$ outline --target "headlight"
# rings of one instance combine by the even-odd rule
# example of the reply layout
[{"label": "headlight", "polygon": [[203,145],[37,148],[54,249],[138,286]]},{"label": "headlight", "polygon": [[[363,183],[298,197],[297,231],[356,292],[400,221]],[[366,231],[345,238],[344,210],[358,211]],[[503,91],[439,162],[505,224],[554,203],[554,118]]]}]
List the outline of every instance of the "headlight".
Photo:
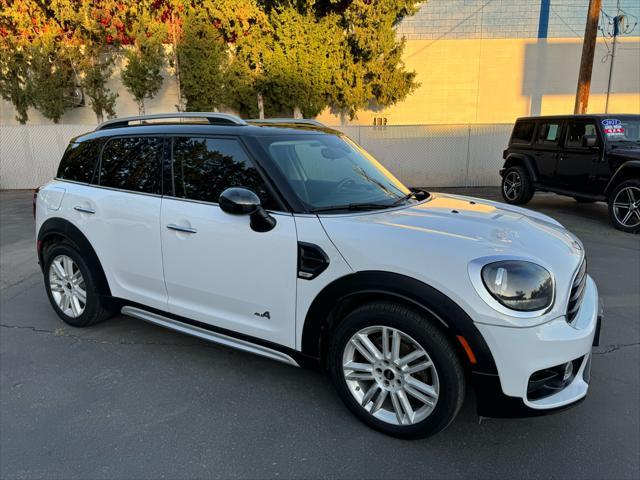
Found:
[{"label": "headlight", "polygon": [[505,260],[485,265],[482,269],[482,280],[489,293],[501,304],[513,310],[525,312],[537,311],[547,308],[552,304],[554,293],[552,276],[546,269],[534,263],[515,260]]}]

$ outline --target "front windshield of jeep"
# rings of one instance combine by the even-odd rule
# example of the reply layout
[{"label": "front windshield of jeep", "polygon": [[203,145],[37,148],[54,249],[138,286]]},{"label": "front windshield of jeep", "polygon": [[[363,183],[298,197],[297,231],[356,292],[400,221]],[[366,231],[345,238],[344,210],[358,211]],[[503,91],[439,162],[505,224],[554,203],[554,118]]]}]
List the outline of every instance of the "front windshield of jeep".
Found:
[{"label": "front windshield of jeep", "polygon": [[288,181],[295,193],[310,211],[319,211],[361,210],[383,208],[414,202],[411,191],[369,154],[345,137],[331,134],[305,134],[257,137]]},{"label": "front windshield of jeep", "polygon": [[602,131],[607,142],[615,144],[620,143],[627,143],[631,142],[636,143],[640,143],[640,118],[629,119],[612,117],[612,118],[603,119],[601,122]]}]

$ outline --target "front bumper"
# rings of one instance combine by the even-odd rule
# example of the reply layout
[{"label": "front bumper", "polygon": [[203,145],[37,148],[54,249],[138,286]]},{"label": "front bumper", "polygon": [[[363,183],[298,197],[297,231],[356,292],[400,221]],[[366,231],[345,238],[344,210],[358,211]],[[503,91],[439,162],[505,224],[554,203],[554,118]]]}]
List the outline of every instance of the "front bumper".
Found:
[{"label": "front bumper", "polygon": [[[572,325],[568,324],[564,316],[538,326],[527,328],[517,328],[480,324],[476,325],[487,343],[495,361],[498,375],[473,373],[472,378],[477,393],[478,414],[482,416],[497,417],[532,416],[546,414],[575,405],[586,396],[590,377],[591,355],[592,346],[598,341],[602,313],[596,285],[589,276],[580,310]],[[536,372],[569,362],[578,360],[578,370],[570,383],[551,395],[536,399],[529,399],[527,393],[530,377]]]}]

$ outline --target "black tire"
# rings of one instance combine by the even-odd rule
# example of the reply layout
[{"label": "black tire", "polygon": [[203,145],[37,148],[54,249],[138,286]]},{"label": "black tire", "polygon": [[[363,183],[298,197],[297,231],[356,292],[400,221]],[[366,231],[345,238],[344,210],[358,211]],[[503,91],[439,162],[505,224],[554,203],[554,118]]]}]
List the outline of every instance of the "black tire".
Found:
[{"label": "black tire", "polygon": [[[640,232],[640,179],[631,179],[622,182],[615,187],[608,198],[608,208],[610,220],[616,229],[629,233],[636,233]],[[621,207],[622,203],[630,206],[632,208]],[[630,216],[625,223],[625,218],[630,211]],[[630,192],[633,197],[628,197]]]},{"label": "black tire", "polygon": [[598,200],[596,200],[593,199],[581,197],[573,197],[576,202],[585,204],[594,203]]},{"label": "black tire", "polygon": [[[524,166],[517,165],[508,168],[504,173],[501,184],[501,194],[506,203],[518,205],[529,203],[534,194],[535,190],[533,186],[532,180],[528,172]],[[514,190],[511,190],[511,186],[515,184],[509,182],[516,182],[517,184],[514,188]]]},{"label": "black tire", "polygon": [[[75,327],[86,327],[97,323],[110,317],[113,313],[102,305],[101,299],[94,278],[97,276],[91,270],[80,254],[73,245],[65,242],[61,242],[47,249],[45,253],[44,264],[44,274],[45,288],[50,302],[54,310],[61,319],[66,323]],[[67,256],[74,262],[83,277],[86,294],[86,301],[82,313],[76,317],[68,315],[59,307],[54,297],[51,286],[51,277],[50,273],[52,262],[62,255]]]},{"label": "black tire", "polygon": [[[460,409],[465,397],[465,378],[463,368],[454,347],[442,332],[426,317],[419,312],[403,305],[389,302],[376,302],[359,307],[342,320],[334,332],[329,352],[329,374],[334,385],[345,404],[358,418],[371,427],[391,436],[409,439],[424,438],[435,434],[447,427],[456,416]],[[413,424],[399,425],[390,423],[375,417],[362,407],[350,391],[343,370],[343,356],[347,345],[354,334],[367,327],[377,326],[392,327],[411,337],[429,356],[437,373],[439,392],[435,405],[426,418]],[[382,392],[380,385],[377,392]]]}]

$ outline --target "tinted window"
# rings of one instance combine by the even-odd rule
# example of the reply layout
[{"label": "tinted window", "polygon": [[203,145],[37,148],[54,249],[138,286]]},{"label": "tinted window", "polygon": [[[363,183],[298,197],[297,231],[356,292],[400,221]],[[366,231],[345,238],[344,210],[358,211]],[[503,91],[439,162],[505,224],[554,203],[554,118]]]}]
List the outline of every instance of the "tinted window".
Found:
[{"label": "tinted window", "polygon": [[100,185],[132,191],[159,194],[160,192],[160,177],[163,139],[154,137],[129,137],[127,138],[116,138],[109,140],[103,151],[101,162],[99,179]]},{"label": "tinted window", "polygon": [[550,122],[546,123],[541,123],[538,134],[538,142],[545,144],[551,144],[556,143],[559,137],[560,131],[560,122]]},{"label": "tinted window", "polygon": [[585,135],[590,136],[597,136],[595,124],[591,123],[579,122],[573,122],[568,124],[568,127],[566,139],[566,146],[571,148],[582,147],[582,140]]},{"label": "tinted window", "polygon": [[242,187],[250,189],[260,197],[263,207],[269,209],[275,209],[276,205],[268,193],[265,185],[257,169],[252,163],[238,141],[231,139],[187,137],[175,137],[173,144],[173,158],[174,190],[175,196],[195,200],[217,203],[220,195],[225,189],[232,187]]},{"label": "tinted window", "polygon": [[518,121],[514,127],[512,135],[512,143],[530,143],[532,139],[535,127],[535,123],[532,121]]},{"label": "tinted window", "polygon": [[91,182],[99,154],[100,143],[96,141],[87,141],[80,143],[71,143],[66,150],[59,166],[57,174],[57,178],[87,183]]}]

